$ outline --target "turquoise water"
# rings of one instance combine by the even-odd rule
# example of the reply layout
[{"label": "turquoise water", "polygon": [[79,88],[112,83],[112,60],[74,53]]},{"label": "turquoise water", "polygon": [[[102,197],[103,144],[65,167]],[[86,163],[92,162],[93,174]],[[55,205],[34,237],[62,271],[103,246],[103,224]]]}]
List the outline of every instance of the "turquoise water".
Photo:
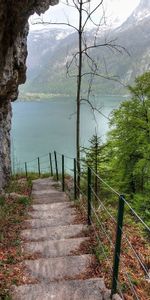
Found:
[{"label": "turquoise water", "polygon": [[[71,157],[75,157],[75,101],[69,99],[59,98],[48,101],[39,101],[21,102],[17,101],[12,104],[13,115],[12,124],[12,155],[13,165],[17,164],[21,164],[26,161],[30,161],[35,158],[46,154],[55,150],[60,153],[64,153]],[[100,114],[96,113],[95,118],[89,106],[85,104],[81,106],[81,146],[88,146],[88,141],[95,132],[95,129],[100,137],[104,140],[106,136],[106,132],[108,131],[108,119]],[[101,111],[105,116],[109,116],[111,111],[118,106],[123,99],[122,97],[113,96],[109,97],[98,98],[93,105],[97,104],[97,107],[101,107]],[[37,160],[31,164],[37,164]]]}]

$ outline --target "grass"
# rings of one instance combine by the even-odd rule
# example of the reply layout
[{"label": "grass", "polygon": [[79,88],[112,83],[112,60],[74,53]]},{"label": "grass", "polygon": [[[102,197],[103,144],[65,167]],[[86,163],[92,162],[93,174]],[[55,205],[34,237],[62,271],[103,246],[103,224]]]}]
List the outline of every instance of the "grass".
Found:
[{"label": "grass", "polygon": [[[150,268],[150,251],[149,238],[142,224],[139,223],[135,217],[131,214],[130,210],[126,206],[124,216],[124,222],[122,242],[121,253],[121,257],[119,273],[119,282],[125,299],[134,299],[129,284],[129,283],[125,273],[129,274],[131,283],[132,283],[137,294],[140,300],[146,300],[150,299],[150,287],[148,282],[146,279],[146,275],[135,256],[135,254],[126,239],[126,237],[134,248],[136,252],[139,256],[146,269],[149,270]],[[116,237],[116,224],[113,219],[117,219],[118,201],[118,197],[116,197],[112,194],[107,195],[106,190],[104,195],[101,190],[100,202],[97,202],[93,197],[92,201],[96,214],[92,213],[92,233],[89,234],[95,237],[95,243],[93,243],[92,251],[95,255],[98,261],[100,266],[98,275],[105,278],[105,282],[109,288],[111,288],[112,274],[111,268],[113,267],[114,248]],[[87,201],[86,197],[81,197],[80,200],[76,201],[76,206],[81,210],[83,214],[85,213],[82,207],[87,207]],[[91,247],[89,247],[89,251],[91,251]],[[112,214],[113,220],[110,216]],[[104,208],[105,205],[106,211]],[[85,193],[85,186],[84,191]]]},{"label": "grass", "polygon": [[21,248],[20,233],[24,219],[25,219],[31,200],[30,196],[32,184],[31,179],[25,180],[27,179],[20,177],[16,179],[14,176],[5,190],[6,194],[0,196],[0,258],[0,300],[10,300],[9,290],[11,285],[20,283],[23,277],[23,271],[21,268],[20,263],[23,259]]}]

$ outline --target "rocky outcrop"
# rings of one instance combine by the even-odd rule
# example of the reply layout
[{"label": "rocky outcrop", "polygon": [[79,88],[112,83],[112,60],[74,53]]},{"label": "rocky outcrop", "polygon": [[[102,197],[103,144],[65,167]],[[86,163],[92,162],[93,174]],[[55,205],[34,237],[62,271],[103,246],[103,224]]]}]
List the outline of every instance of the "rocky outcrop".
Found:
[{"label": "rocky outcrop", "polygon": [[2,188],[9,179],[10,174],[11,170],[10,151],[10,139],[11,119],[11,102],[8,100],[4,101],[2,101],[2,104],[0,101],[0,188]]},{"label": "rocky outcrop", "polygon": [[44,1],[36,0],[7,0],[0,0],[0,188],[2,188],[9,179],[11,167],[10,166],[10,140],[11,118],[11,101],[16,100],[18,93],[18,85],[24,83],[26,79],[26,68],[27,46],[28,22],[28,17],[35,12],[39,14],[44,12],[50,7],[48,6],[57,4],[59,0],[42,0]]}]

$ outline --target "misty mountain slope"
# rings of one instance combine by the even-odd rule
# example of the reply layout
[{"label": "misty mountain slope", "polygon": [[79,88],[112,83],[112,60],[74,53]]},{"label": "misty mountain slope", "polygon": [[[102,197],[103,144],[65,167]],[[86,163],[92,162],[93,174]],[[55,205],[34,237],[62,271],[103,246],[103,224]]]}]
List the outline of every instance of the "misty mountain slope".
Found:
[{"label": "misty mountain slope", "polygon": [[29,79],[34,77],[38,75],[39,72],[40,74],[41,69],[45,68],[47,64],[48,63],[55,52],[55,50],[59,48],[61,43],[61,40],[65,39],[67,36],[71,34],[71,30],[48,29],[43,29],[43,30],[34,31],[29,33],[28,40],[28,50],[27,67],[28,65],[27,75]]},{"label": "misty mountain slope", "polygon": [[[66,78],[66,64],[71,58],[76,51],[77,39],[77,34],[69,30],[53,29],[45,29],[40,32],[31,32],[29,36],[28,45],[29,52],[28,63],[28,82],[22,87],[21,91],[25,92],[38,93],[42,92],[46,93],[74,95],[75,94],[76,78]],[[120,54],[116,51],[112,51],[106,47],[102,47],[95,49],[90,52],[91,56],[97,59],[102,75],[106,74],[106,68],[108,73],[108,74],[116,76],[125,84],[131,84],[136,76],[150,69],[150,1],[141,0],[140,4],[131,15],[120,27],[109,32],[102,32],[98,39],[98,43],[103,43],[107,35],[107,40],[115,40],[115,43],[124,47],[130,54],[130,57],[124,50],[122,54]],[[121,85],[116,82],[97,77],[94,81],[93,88],[95,94],[121,94],[127,93],[127,90]],[[87,32],[87,38],[93,40],[93,30]],[[88,84],[85,79],[83,82],[83,90],[87,90]],[[87,63],[85,63],[85,70],[87,70]],[[74,75],[75,68],[72,71]]]}]

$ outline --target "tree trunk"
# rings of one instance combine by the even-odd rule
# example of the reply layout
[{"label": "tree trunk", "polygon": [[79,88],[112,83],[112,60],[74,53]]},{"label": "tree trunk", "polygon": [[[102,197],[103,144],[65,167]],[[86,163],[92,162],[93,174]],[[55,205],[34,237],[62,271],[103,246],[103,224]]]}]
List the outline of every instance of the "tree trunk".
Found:
[{"label": "tree trunk", "polygon": [[79,13],[79,24],[78,39],[79,57],[78,75],[77,78],[77,96],[76,101],[77,109],[76,128],[76,150],[77,168],[77,197],[79,197],[80,191],[80,171],[81,173],[80,164],[80,107],[81,89],[82,71],[82,6],[83,4],[81,0],[80,4]]},{"label": "tree trunk", "polygon": [[[95,172],[97,175],[98,171],[98,144],[97,135],[96,137],[95,152]],[[97,201],[97,197],[96,196],[98,193],[98,179],[96,175],[95,176],[95,188],[94,186],[95,194],[95,201]]]}]

